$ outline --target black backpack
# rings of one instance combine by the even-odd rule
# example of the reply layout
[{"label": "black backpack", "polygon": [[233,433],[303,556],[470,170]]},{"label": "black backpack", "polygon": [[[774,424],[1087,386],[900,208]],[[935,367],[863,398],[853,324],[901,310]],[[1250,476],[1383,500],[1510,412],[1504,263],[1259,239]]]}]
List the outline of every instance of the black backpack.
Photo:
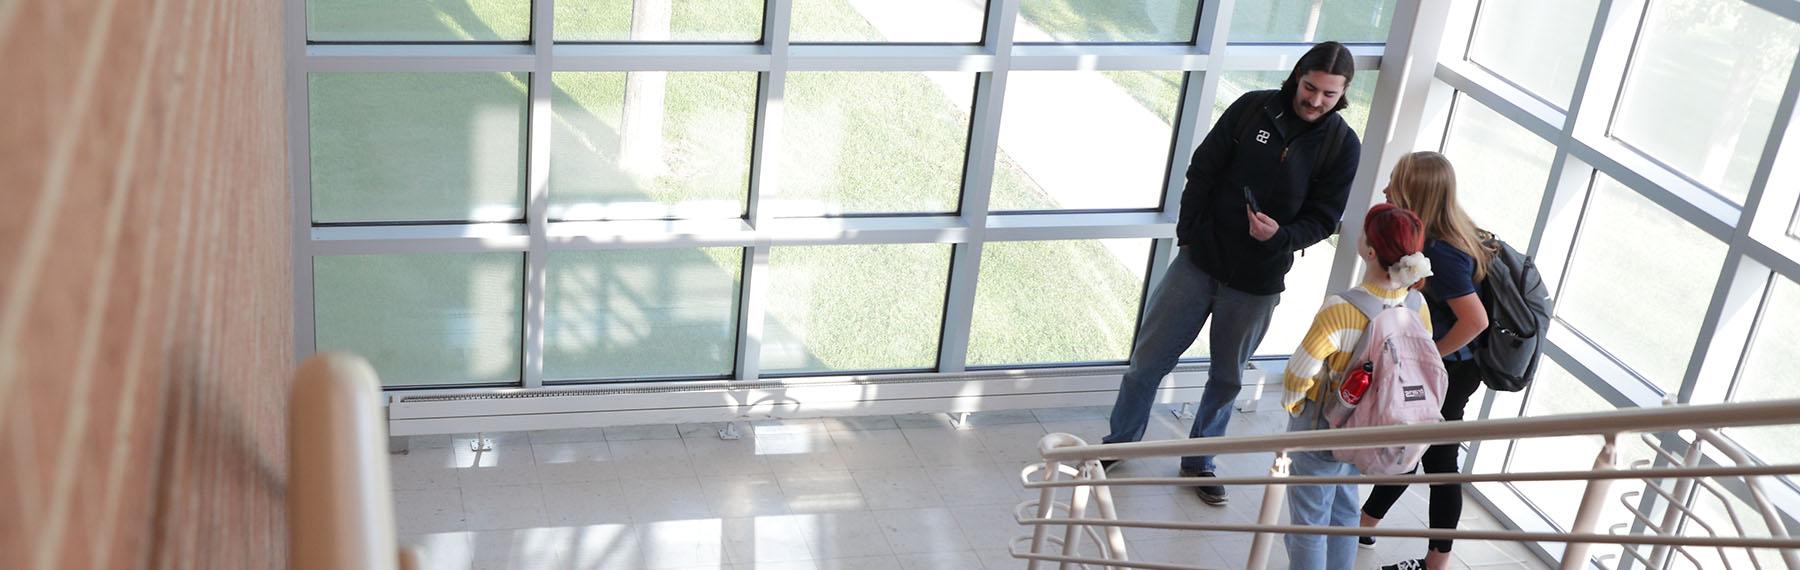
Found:
[{"label": "black backpack", "polygon": [[1532,259],[1490,234],[1483,233],[1483,245],[1493,253],[1484,279],[1478,287],[1478,295],[1489,316],[1488,328],[1471,343],[1479,374],[1484,384],[1492,390],[1514,392],[1524,389],[1534,378],[1550,319],[1551,307],[1548,291]]}]

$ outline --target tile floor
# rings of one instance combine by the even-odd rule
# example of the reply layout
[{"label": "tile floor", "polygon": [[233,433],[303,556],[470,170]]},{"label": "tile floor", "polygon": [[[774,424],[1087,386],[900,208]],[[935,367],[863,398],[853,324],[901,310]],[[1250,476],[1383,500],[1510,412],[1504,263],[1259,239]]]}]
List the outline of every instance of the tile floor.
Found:
[{"label": "tile floor", "polygon": [[[1093,443],[1107,432],[1106,406],[994,412],[973,415],[967,428],[957,429],[944,414],[751,422],[741,440],[720,440],[720,424],[663,425],[488,434],[493,450],[477,454],[467,447],[474,434],[412,438],[410,453],[391,456],[401,542],[423,546],[429,568],[731,569],[762,570],[1023,568],[1005,549],[1026,531],[1011,518],[1014,506],[1031,496],[1018,484],[1017,472],[1034,459],[1037,440],[1047,432],[1070,432]],[[1228,507],[1209,507],[1182,488],[1121,488],[1116,491],[1120,513],[1130,518],[1209,522],[1250,522],[1260,502],[1260,488],[1235,488]],[[1243,534],[1127,530],[1133,559],[1226,568],[1241,568],[1251,541]],[[1543,568],[1521,545],[1464,541],[1455,550],[1456,569]],[[1373,568],[1424,552],[1423,539],[1383,539],[1375,550],[1361,550],[1358,568]],[[1272,404],[1234,418],[1231,433],[1271,433],[1284,429],[1285,419]],[[1415,488],[1390,515],[1391,524],[1424,526],[1424,488]],[[1113,471],[1118,476],[1168,475],[1176,472],[1176,459],[1121,462]],[[1265,472],[1272,454],[1220,457],[1221,472],[1247,474]],[[1153,415],[1149,438],[1166,439],[1185,435],[1188,426],[1163,408]],[[1493,519],[1472,502],[1465,508],[1464,527],[1496,528]],[[1272,569],[1286,566],[1278,543]]]}]

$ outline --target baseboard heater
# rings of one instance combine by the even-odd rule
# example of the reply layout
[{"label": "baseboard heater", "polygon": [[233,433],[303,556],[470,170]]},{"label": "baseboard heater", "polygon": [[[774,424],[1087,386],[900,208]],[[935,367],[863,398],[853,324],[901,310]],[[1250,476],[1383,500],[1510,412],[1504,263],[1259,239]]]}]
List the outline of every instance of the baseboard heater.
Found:
[{"label": "baseboard heater", "polygon": [[[691,382],[627,386],[490,390],[478,392],[410,395],[390,394],[387,410],[391,436],[400,436],[600,427],[619,425],[713,422],[783,418],[973,412],[1028,408],[1112,405],[1124,366],[1084,368],[800,378],[746,382]],[[1204,364],[1180,366],[1161,386],[1157,401],[1167,403],[1199,401],[1206,377]],[[1245,394],[1259,393],[1264,374],[1254,369],[1245,372]]]}]

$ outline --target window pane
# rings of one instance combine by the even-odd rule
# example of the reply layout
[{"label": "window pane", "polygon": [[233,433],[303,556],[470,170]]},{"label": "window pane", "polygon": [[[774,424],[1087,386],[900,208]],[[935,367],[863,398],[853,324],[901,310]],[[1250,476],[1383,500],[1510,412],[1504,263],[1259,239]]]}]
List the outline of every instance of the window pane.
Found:
[{"label": "window pane", "polygon": [[1724,195],[1741,202],[1745,198],[1785,86],[1800,39],[1800,25],[1740,2],[1670,0],[1651,2],[1611,134]]},{"label": "window pane", "polygon": [[1602,175],[1594,185],[1557,314],[1666,393],[1676,393],[1689,361],[1702,319],[1725,254],[1726,246],[1626,187]]},{"label": "window pane", "polygon": [[1182,83],[1181,72],[1139,71],[1102,72],[1015,72],[1009,75],[990,208],[994,210],[1119,209],[1154,209],[1161,205],[1173,134],[1172,122],[1179,105]]},{"label": "window pane", "polygon": [[[1296,254],[1293,266],[1285,277],[1286,289],[1281,295],[1268,328],[1261,342],[1252,352],[1253,356],[1284,357],[1292,355],[1298,347],[1328,293],[1329,279],[1338,237],[1332,236],[1304,250],[1304,255]],[[1183,359],[1209,358],[1211,326],[1210,319],[1195,341],[1183,355]],[[1279,382],[1279,375],[1270,379]]]},{"label": "window pane", "polygon": [[968,351],[969,366],[1088,362],[1121,362],[1129,360],[1152,240],[1119,240],[995,242],[983,245],[979,285],[976,293]]},{"label": "window pane", "polygon": [[385,42],[506,41],[528,41],[530,37],[530,18],[531,4],[529,0],[490,0],[475,2],[460,0],[431,0],[400,2],[392,0],[306,0],[309,40],[332,42],[381,41]]},{"label": "window pane", "polygon": [[765,206],[781,217],[855,213],[943,213],[956,211],[965,159],[975,74],[942,72],[797,72],[787,75],[777,186],[765,193]]},{"label": "window pane", "polygon": [[309,76],[311,170],[313,218],[317,222],[424,221],[502,221],[522,218],[528,73],[330,73]]},{"label": "window pane", "polygon": [[[1741,372],[1733,397],[1734,401],[1758,401],[1800,398],[1800,384],[1793,381],[1800,368],[1800,285],[1791,279],[1778,277],[1775,281],[1769,300],[1758,321],[1757,330]],[[1800,463],[1800,447],[1793,444],[1800,439],[1800,425],[1777,426],[1728,430],[1732,437],[1762,460],[1771,463]]]},{"label": "window pane", "polygon": [[690,42],[755,42],[761,39],[764,1],[758,0],[558,0],[555,4],[556,37],[560,41],[659,41]]},{"label": "window pane", "polygon": [[1294,42],[1313,43],[1328,40],[1347,42],[1381,43],[1386,41],[1393,14],[1394,0],[1259,0],[1238,3],[1232,16],[1229,42]]},{"label": "window pane", "polygon": [[[1215,123],[1229,105],[1248,92],[1280,88],[1281,84],[1289,75],[1290,71],[1230,71],[1223,73],[1217,92],[1213,112],[1209,122]],[[1358,69],[1346,93],[1350,105],[1340,112],[1350,127],[1361,137],[1368,121],[1370,107],[1373,102],[1373,95],[1380,73],[1372,69]]]},{"label": "window pane", "polygon": [[318,257],[313,261],[317,351],[343,350],[357,353],[370,361],[385,386],[519,382],[522,317],[523,257],[516,253],[366,255]]},{"label": "window pane", "polygon": [[792,42],[893,42],[916,43],[978,43],[982,40],[986,5],[978,0],[913,0],[906,2],[873,2],[853,0],[794,0],[792,8]]},{"label": "window pane", "polygon": [[1021,0],[1015,30],[1015,42],[1070,42],[1074,43],[1141,42],[1186,43],[1192,42],[1199,0]]},{"label": "window pane", "polygon": [[551,147],[551,219],[736,218],[745,212],[757,80],[756,73],[600,72],[554,74],[554,137]]},{"label": "window pane", "polygon": [[771,282],[761,352],[763,372],[776,373],[935,368],[951,250],[948,244],[907,244],[897,245],[814,246],[772,247],[769,262]]},{"label": "window pane", "polygon": [[[1524,413],[1526,417],[1613,411],[1617,409],[1550,358],[1542,358]],[[1567,436],[1517,440],[1506,472],[1517,473],[1591,469],[1604,440],[1598,436]],[[1585,488],[1584,481],[1517,482],[1513,484],[1522,496],[1546,514],[1552,523],[1565,530],[1570,528]],[[1613,524],[1632,521],[1631,516],[1617,500],[1623,493],[1643,490],[1636,481],[1620,481],[1612,486],[1602,514],[1600,528],[1608,528]],[[1618,440],[1616,464],[1622,468],[1654,456],[1654,451],[1635,434],[1628,434]]]},{"label": "window pane", "polygon": [[733,371],[742,255],[741,248],[705,248],[555,252],[548,256],[546,296],[544,377],[548,380],[638,378],[665,376],[727,376]]},{"label": "window pane", "polygon": [[1463,208],[1479,226],[1492,232],[1522,251],[1528,249],[1554,155],[1554,146],[1469,97],[1461,95],[1456,98],[1456,109],[1442,151],[1452,162],[1457,174],[1458,198]]},{"label": "window pane", "polygon": [[1598,0],[1507,0],[1482,2],[1480,15],[1468,57],[1511,82],[1562,108],[1567,108],[1572,95],[1598,6]]}]

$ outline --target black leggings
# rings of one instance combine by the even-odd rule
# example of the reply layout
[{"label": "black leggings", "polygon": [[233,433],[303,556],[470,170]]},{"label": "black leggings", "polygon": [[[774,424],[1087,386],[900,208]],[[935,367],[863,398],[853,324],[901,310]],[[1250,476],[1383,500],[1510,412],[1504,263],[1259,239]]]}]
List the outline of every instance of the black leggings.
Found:
[{"label": "black leggings", "polygon": [[[1448,373],[1448,384],[1441,411],[1444,421],[1462,421],[1467,403],[1481,385],[1474,361],[1453,361],[1445,360],[1444,364]],[[1463,500],[1460,483],[1430,484],[1429,509],[1429,526],[1434,529],[1455,529],[1460,518]],[[1421,465],[1427,474],[1458,473],[1460,444],[1440,444],[1430,446],[1421,458]],[[1405,491],[1406,485],[1376,485],[1362,508],[1363,513],[1376,519],[1382,519]],[[1453,541],[1448,539],[1431,539],[1428,548],[1441,552],[1451,552]]]}]

